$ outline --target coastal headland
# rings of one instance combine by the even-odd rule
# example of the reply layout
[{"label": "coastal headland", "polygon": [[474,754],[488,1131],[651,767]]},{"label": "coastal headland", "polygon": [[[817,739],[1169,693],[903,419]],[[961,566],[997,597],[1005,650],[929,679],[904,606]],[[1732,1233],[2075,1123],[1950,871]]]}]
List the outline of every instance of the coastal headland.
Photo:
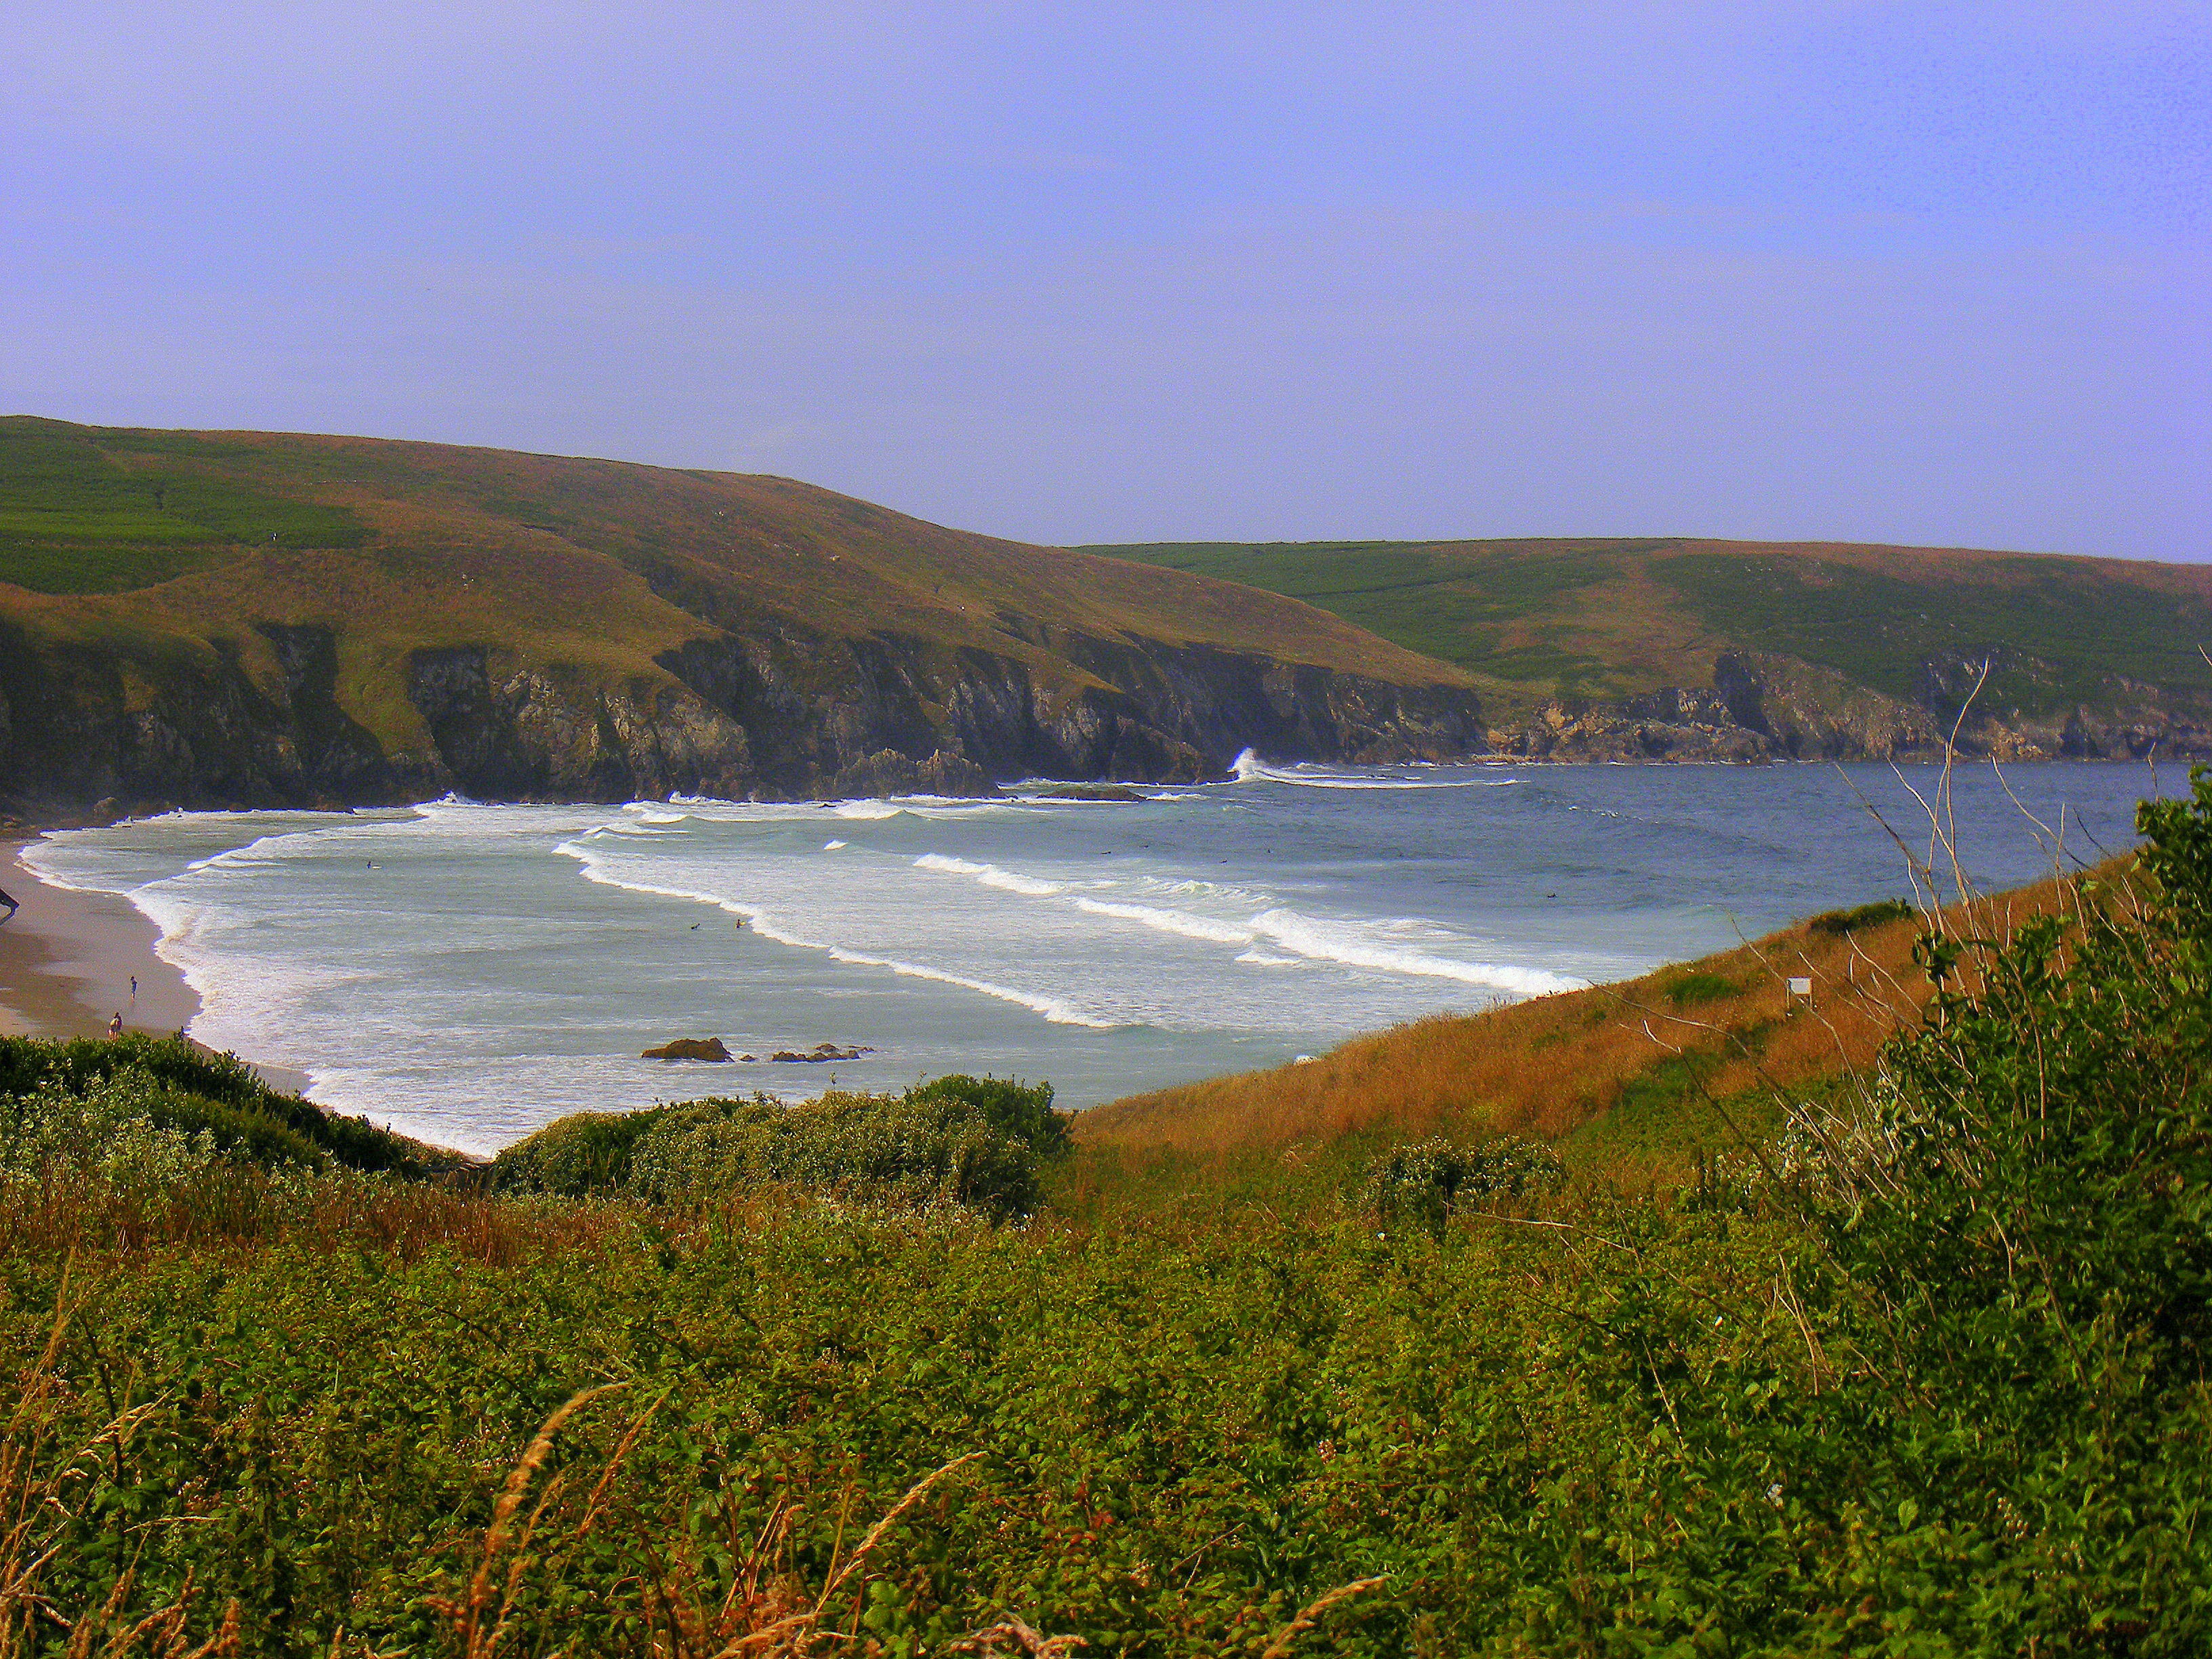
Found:
[{"label": "coastal headland", "polygon": [[1393,763],[1489,757],[1638,762],[1930,758],[1946,746],[2016,760],[2212,754],[2212,676],[2193,644],[2212,635],[2212,576],[2207,568],[1966,550],[1668,540],[1056,549],[958,532],[787,479],[368,439],[97,428],[8,416],[0,434],[0,808],[40,824],[161,808],[393,804],[458,793],[482,800],[613,801],[683,793],[769,801],[915,793],[980,795],[1018,777],[1113,783],[1219,778],[1247,747],[1273,762]]}]

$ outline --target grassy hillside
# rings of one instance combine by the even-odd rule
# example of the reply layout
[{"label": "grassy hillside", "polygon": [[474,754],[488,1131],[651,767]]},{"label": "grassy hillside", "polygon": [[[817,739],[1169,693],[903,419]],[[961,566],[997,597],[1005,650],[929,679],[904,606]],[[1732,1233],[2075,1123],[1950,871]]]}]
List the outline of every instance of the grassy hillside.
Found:
[{"label": "grassy hillside", "polygon": [[15,416],[0,420],[0,615],[89,641],[126,635],[188,647],[224,635],[272,676],[276,664],[245,622],[327,623],[344,629],[338,700],[348,713],[386,742],[420,741],[420,722],[393,690],[392,663],[411,648],[466,637],[527,658],[653,682],[668,679],[655,657],[711,628],[780,622],[830,639],[895,632],[940,646],[1006,652],[1063,684],[1085,677],[1046,642],[1054,629],[1206,644],[1417,684],[1449,683],[1452,672],[1302,605],[1260,602],[1237,588],[1094,556],[962,534],[788,480],[363,439],[94,428]]},{"label": "grassy hillside", "polygon": [[1996,659],[1987,702],[2032,716],[2131,703],[2131,682],[2197,708],[2212,700],[2212,672],[2197,647],[2212,638],[2212,567],[1966,550],[1665,538],[1114,545],[1087,550],[1243,583],[1308,601],[1413,650],[1455,664],[1474,676],[1503,716],[1557,699],[1619,702],[1666,686],[1709,686],[1722,653],[1778,653],[1897,699],[1918,700],[1929,693],[1929,665]]},{"label": "grassy hillside", "polygon": [[[1075,1133],[1085,1155],[1111,1172],[1172,1158],[1249,1171],[1280,1158],[1328,1158],[1347,1142],[1363,1147],[1421,1136],[1531,1136],[1559,1145],[1572,1169],[1611,1184],[1639,1189],[1688,1180],[1698,1159],[1738,1144],[1743,1132],[1772,1133],[1790,1098],[1822,1093],[1842,1071],[1869,1066],[1883,1042],[1916,1019],[1932,988],[1913,959],[1927,918],[1908,904],[1888,902],[1813,918],[1732,950],[1625,981],[1537,999],[1473,1015],[1440,1015],[1352,1041],[1310,1062],[1205,1080],[1127,1098],[1080,1114]],[[1946,928],[1999,938],[2068,901],[2069,890],[2056,880],[1946,910]],[[1789,980],[1810,979],[1810,996],[1791,995]]]},{"label": "grassy hillside", "polygon": [[[36,1079],[0,1073],[0,1358],[14,1384],[0,1431],[0,1650],[17,1654],[380,1656],[1143,1656],[2033,1655],[2181,1659],[2212,1642],[2212,1423],[2201,1360],[2212,1331],[2205,963],[2212,948],[2212,781],[2194,800],[2147,808],[2142,865],[1931,927],[1919,953],[1941,979],[1877,988],[1901,951],[1898,919],[1854,914],[1780,936],[1775,949],[1830,975],[1802,1024],[1832,1017],[1856,982],[1905,1021],[1877,1060],[1773,1134],[1737,1140],[1659,1192],[1620,1194],[1599,1161],[1563,1182],[1541,1146],[1505,1139],[1406,1142],[1413,1116],[1301,1147],[1270,1139],[1234,1169],[1155,1140],[1156,1164],[1054,1161],[1060,1128],[1042,1092],[969,1080],[787,1112],[729,1101],[568,1124],[473,1187],[304,1164],[165,1123],[150,1061],[64,1078],[51,1045],[25,1045]],[[1778,1018],[1723,957],[1644,986],[1656,1037],[1722,1027],[1747,1042]],[[1520,1036],[1522,1055],[1622,1052],[1588,1019]]]}]

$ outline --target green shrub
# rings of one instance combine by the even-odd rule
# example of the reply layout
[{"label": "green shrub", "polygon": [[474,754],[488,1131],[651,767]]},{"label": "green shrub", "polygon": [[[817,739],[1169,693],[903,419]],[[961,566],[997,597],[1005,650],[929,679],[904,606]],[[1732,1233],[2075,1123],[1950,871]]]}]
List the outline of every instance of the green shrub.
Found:
[{"label": "green shrub", "polygon": [[0,1098],[0,1189],[44,1188],[88,1178],[114,1188],[150,1191],[170,1188],[205,1172],[217,1159],[217,1148],[208,1133],[189,1133],[159,1121],[156,1114],[165,1097],[161,1085],[144,1069],[131,1066],[96,1079],[82,1092],[70,1092],[57,1079],[45,1079],[28,1093]]},{"label": "green shrub", "polygon": [[1918,914],[1914,906],[1905,902],[1893,899],[1874,902],[1850,908],[1824,913],[1812,917],[1806,925],[1814,933],[1840,938],[1859,930],[1911,918]]},{"label": "green shrub", "polygon": [[906,1097],[911,1103],[956,1100],[975,1107],[998,1132],[1026,1142],[1041,1158],[1054,1158],[1067,1151],[1072,1144],[1067,1116],[1053,1108],[1054,1091],[1049,1082],[1030,1087],[1011,1081],[956,1074],[941,1077],[908,1091]]},{"label": "green shrub", "polygon": [[829,1195],[905,1206],[952,1204],[1004,1219],[1032,1212],[1038,1203],[1038,1154],[1027,1140],[999,1128],[985,1109],[954,1095],[890,1097],[831,1091],[815,1101],[789,1107],[760,1097],[750,1102],[707,1100],[665,1109],[638,1139],[633,1155],[629,1187],[639,1196],[655,1201],[696,1202],[763,1183],[779,1183]]},{"label": "green shrub", "polygon": [[633,1152],[640,1139],[667,1113],[682,1109],[664,1105],[626,1113],[582,1112],[561,1118],[497,1154],[490,1167],[489,1180],[495,1188],[550,1193],[574,1197],[625,1190],[631,1179]]},{"label": "green shrub", "polygon": [[190,1133],[206,1133],[228,1157],[268,1164],[331,1165],[419,1176],[463,1165],[467,1160],[400,1137],[362,1120],[329,1114],[307,1101],[272,1090],[250,1066],[230,1054],[215,1054],[179,1036],[159,1038],[134,1036],[112,1041],[88,1039],[64,1041],[0,1036],[0,1101],[33,1092],[47,1083],[79,1096],[123,1071],[139,1071],[158,1085],[146,1106],[156,1122]]},{"label": "green shrub", "polygon": [[1038,1203],[1040,1164],[1069,1144],[1065,1119],[1051,1108],[1052,1087],[955,1075],[890,1097],[832,1091],[816,1101],[789,1106],[762,1093],[749,1099],[711,1098],[620,1114],[580,1113],[558,1121],[497,1156],[489,1176],[494,1187],[581,1196],[592,1194],[639,1197],[649,1202],[698,1203],[761,1184],[781,1184],[827,1195],[908,1206],[944,1203],[969,1207],[1000,1219],[1033,1212]]},{"label": "green shrub", "polygon": [[1382,1221],[1413,1224],[1437,1233],[1455,1210],[1498,1196],[1517,1197],[1559,1190],[1565,1178],[1560,1159],[1547,1146],[1516,1137],[1505,1136],[1473,1146],[1458,1145],[1439,1138],[1391,1148],[1369,1167],[1359,1185],[1359,1204],[1364,1212]]}]

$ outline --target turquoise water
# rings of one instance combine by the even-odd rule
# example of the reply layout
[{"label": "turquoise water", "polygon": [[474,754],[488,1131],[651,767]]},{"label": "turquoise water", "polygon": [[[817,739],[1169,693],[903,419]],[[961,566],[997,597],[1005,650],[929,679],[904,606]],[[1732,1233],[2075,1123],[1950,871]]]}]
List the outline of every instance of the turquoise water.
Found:
[{"label": "turquoise water", "polygon": [[[1932,769],[1790,767],[1267,768],[1247,761],[1237,782],[1160,791],[1146,804],[919,799],[780,806],[681,801],[613,807],[434,805],[375,812],[184,814],[52,836],[27,852],[47,879],[126,895],[163,930],[162,949],[201,994],[200,1040],[310,1073],[313,1098],[451,1145],[489,1151],[566,1112],[764,1087],[793,1097],[825,1086],[892,1087],[955,1069],[1052,1080],[1068,1105],[1290,1059],[1399,1021],[1638,974],[1820,910],[1911,890],[1903,854],[1853,794],[1861,791],[1923,855],[1929,820],[1905,786],[1935,788]],[[2072,851],[2123,847],[2151,773],[2137,766],[2008,768],[2002,781]],[[1986,767],[1954,777],[1958,839],[1978,881],[2009,884],[2050,871],[2053,853]],[[638,1050],[675,1036],[720,1036],[735,1054],[861,1044],[877,1053],[836,1066],[673,1066],[640,1060]]]}]

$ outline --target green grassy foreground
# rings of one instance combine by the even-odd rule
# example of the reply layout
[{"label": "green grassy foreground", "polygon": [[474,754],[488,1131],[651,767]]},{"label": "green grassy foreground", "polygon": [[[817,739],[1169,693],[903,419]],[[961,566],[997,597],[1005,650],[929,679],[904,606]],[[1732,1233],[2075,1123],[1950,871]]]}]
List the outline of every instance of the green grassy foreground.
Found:
[{"label": "green grassy foreground", "polygon": [[[150,1048],[95,1076],[49,1046],[9,1043],[0,1129],[0,1338],[18,1383],[0,1452],[0,1653],[906,1654],[972,1651],[1120,1654],[2187,1655],[2212,1644],[2212,1402],[2202,1358],[2212,1331],[2211,777],[2191,802],[2147,805],[2138,868],[2070,891],[2004,935],[1945,921],[1919,948],[1936,982],[1922,1021],[1776,1135],[1648,1196],[1568,1180],[1541,1143],[1338,1143],[1252,1156],[1229,1175],[1061,1146],[1047,1094],[965,1079],[879,1100],[843,1096],[779,1118],[730,1101],[562,1125],[485,1170],[406,1176],[334,1142],[292,1157],[203,1121],[216,1078],[159,1070]],[[283,1115],[274,1098],[230,1102],[234,1116]]]}]

